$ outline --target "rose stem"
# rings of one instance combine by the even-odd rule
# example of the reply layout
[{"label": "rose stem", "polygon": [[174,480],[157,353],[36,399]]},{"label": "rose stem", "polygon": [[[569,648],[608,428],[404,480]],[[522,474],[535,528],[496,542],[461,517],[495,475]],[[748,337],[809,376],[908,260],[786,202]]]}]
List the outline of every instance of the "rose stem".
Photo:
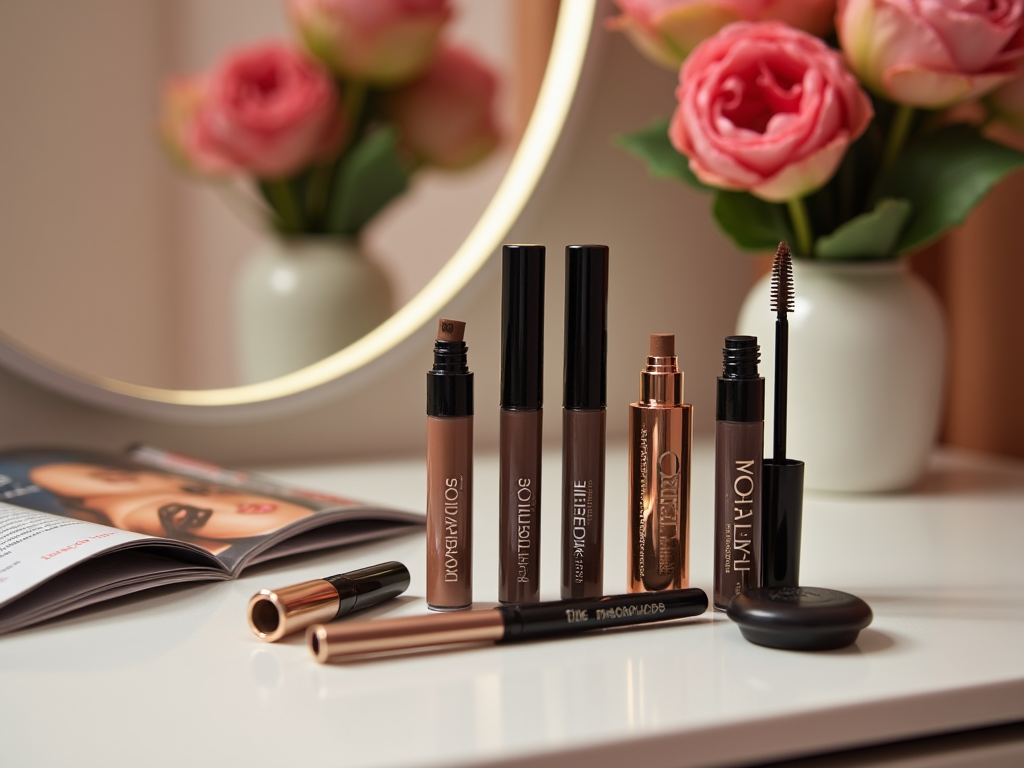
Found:
[{"label": "rose stem", "polygon": [[288,180],[269,180],[265,179],[260,181],[260,185],[277,214],[279,229],[285,233],[298,233],[303,231],[302,213],[299,209]]},{"label": "rose stem", "polygon": [[795,237],[799,248],[800,254],[806,258],[813,258],[813,236],[809,218],[803,198],[793,198],[787,202]]},{"label": "rose stem", "polygon": [[881,167],[883,171],[889,168],[899,156],[909,136],[916,110],[912,107],[905,105],[899,105],[892,122],[885,145]]}]

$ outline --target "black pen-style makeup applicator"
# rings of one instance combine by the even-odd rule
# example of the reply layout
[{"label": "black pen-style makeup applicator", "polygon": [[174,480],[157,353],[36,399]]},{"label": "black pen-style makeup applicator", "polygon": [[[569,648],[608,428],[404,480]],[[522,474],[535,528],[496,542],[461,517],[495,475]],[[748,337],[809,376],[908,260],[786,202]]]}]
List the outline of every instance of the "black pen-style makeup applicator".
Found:
[{"label": "black pen-style makeup applicator", "polygon": [[763,470],[762,524],[762,587],[784,586],[795,587],[799,584],[799,570],[804,474],[804,462],[786,457],[787,431],[789,331],[788,315],[795,307],[791,254],[787,244],[780,241],[773,265],[771,296],[772,310],[776,315],[773,457],[764,461]]}]

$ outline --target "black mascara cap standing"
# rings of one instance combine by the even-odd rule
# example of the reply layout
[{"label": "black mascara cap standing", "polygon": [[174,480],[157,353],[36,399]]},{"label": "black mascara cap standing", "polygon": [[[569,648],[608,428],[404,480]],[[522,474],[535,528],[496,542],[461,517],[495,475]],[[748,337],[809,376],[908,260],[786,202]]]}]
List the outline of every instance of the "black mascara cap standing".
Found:
[{"label": "black mascara cap standing", "polygon": [[796,587],[799,583],[799,574],[802,522],[804,479],[804,462],[792,459],[764,459],[762,471],[762,587]]}]

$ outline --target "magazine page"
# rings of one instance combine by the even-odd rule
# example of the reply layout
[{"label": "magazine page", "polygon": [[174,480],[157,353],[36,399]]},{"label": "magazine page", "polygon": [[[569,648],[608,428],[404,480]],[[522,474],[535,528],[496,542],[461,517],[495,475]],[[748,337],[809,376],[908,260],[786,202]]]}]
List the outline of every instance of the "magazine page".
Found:
[{"label": "magazine page", "polygon": [[218,561],[209,554],[188,545],[0,503],[0,634],[7,633],[94,603],[156,586],[200,580],[229,579]]},{"label": "magazine page", "polygon": [[140,444],[129,451],[133,460],[150,468],[187,477],[221,490],[229,489],[263,499],[265,503],[306,509],[283,527],[268,531],[262,536],[250,539],[232,549],[230,560],[221,555],[221,560],[236,574],[245,566],[285,556],[401,534],[425,525],[425,515],[371,504],[332,494],[296,487],[257,473],[225,468],[187,456]]},{"label": "magazine page", "polygon": [[[129,458],[62,448],[0,451],[0,500],[7,500],[27,508],[136,533],[179,541],[201,548],[215,556],[229,573],[236,574],[243,565],[295,534],[339,522],[375,521],[375,533],[368,535],[361,525],[350,537],[336,530],[318,544],[322,547],[395,534],[423,524],[423,516],[367,505],[351,499],[288,487],[249,473],[225,470],[217,466],[153,448],[140,447]],[[319,547],[306,538],[300,551]]]},{"label": "magazine page", "polygon": [[22,508],[11,504],[0,502],[0,607],[59,573],[97,555],[127,543],[151,538],[133,532],[117,530],[96,524]]}]

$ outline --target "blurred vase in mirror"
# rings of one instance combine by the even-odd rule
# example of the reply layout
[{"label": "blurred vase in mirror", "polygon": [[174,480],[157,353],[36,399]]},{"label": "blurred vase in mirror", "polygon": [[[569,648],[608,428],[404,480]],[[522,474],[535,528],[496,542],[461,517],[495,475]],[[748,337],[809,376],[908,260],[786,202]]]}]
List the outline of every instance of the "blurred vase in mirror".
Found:
[{"label": "blurred vase in mirror", "polygon": [[278,377],[312,364],[340,350],[372,330],[390,316],[392,309],[392,292],[386,275],[378,264],[367,258],[357,243],[351,240],[325,237],[301,237],[297,238],[270,238],[254,252],[242,270],[236,287],[235,313],[239,376],[243,384],[254,383]]}]

